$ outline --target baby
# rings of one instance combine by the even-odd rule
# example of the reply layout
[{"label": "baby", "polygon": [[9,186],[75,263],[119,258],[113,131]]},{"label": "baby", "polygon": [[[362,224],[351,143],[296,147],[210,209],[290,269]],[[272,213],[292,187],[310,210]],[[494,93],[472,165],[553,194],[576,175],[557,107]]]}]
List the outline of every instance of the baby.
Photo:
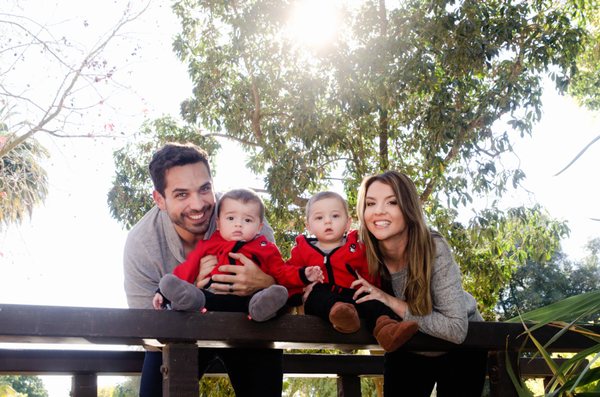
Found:
[{"label": "baby", "polygon": [[[300,269],[304,267],[318,264],[322,269],[324,276],[323,282],[315,285],[309,293],[304,304],[305,313],[316,315],[330,322],[337,331],[345,333],[352,333],[358,331],[360,324],[359,316],[365,319],[368,328],[385,351],[393,351],[400,347],[416,333],[418,326],[415,321],[402,321],[388,306],[377,300],[370,300],[356,305],[353,297],[355,291],[350,285],[360,276],[377,285],[369,274],[367,262],[363,246],[358,240],[358,231],[350,230],[351,222],[347,202],[338,193],[327,191],[315,194],[307,203],[306,212],[306,229],[315,237],[311,238],[301,235],[296,238],[296,244],[286,265]],[[377,319],[386,315],[380,323],[384,326],[375,327]]]},{"label": "baby", "polygon": [[[250,318],[259,322],[266,321],[274,317],[285,304],[288,297],[287,289],[280,285],[273,285],[250,296],[239,296],[231,294],[217,294],[210,290],[210,283],[202,290],[194,285],[200,271],[200,260],[206,255],[216,255],[218,263],[208,277],[218,273],[219,266],[225,264],[236,264],[235,260],[230,257],[228,253],[240,253],[251,259],[267,274],[275,276],[276,270],[284,265],[279,249],[259,233],[263,225],[264,213],[264,205],[258,194],[246,189],[234,189],[221,196],[217,210],[217,231],[207,240],[201,240],[184,261],[174,269],[173,274],[168,274],[161,278],[158,291],[153,300],[154,309],[164,308],[168,303],[173,310],[195,311],[200,310],[240,312],[247,312]],[[320,267],[314,266],[305,270],[305,275],[309,281],[317,281],[323,278]]]}]

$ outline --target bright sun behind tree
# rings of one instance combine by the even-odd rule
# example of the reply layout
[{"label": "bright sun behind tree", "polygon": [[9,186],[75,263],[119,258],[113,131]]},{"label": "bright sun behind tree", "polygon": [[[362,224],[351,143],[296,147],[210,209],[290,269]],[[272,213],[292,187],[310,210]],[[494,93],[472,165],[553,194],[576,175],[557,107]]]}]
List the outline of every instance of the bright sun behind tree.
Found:
[{"label": "bright sun behind tree", "polygon": [[335,1],[305,0],[296,3],[290,15],[289,23],[287,33],[291,39],[300,44],[312,47],[319,47],[325,45],[333,40],[338,29],[339,21],[339,16],[338,9]]}]

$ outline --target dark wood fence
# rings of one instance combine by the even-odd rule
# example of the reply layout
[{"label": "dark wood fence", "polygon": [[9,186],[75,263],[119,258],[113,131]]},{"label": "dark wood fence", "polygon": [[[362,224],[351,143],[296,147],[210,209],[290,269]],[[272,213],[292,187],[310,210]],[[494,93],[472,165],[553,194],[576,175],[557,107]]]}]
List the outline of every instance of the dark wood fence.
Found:
[{"label": "dark wood fence", "polygon": [[[338,349],[349,352],[358,349],[378,350],[375,340],[365,329],[350,335],[338,333],[327,323],[313,316],[285,315],[265,323],[250,322],[242,313],[186,313],[166,311],[15,305],[0,305],[0,342],[28,343],[138,345],[153,344],[163,346],[163,360],[168,374],[164,382],[164,396],[198,396],[196,347],[239,347],[305,349]],[[143,353],[138,351],[117,351],[27,350],[13,348],[0,350],[0,373],[74,373],[73,397],[96,396],[96,373],[135,374],[140,372]],[[464,343],[457,345],[419,333],[405,345],[404,349],[418,351],[445,351],[457,349],[476,349],[489,351],[488,371],[492,396],[517,396],[516,392],[507,374],[507,363],[526,376],[536,372],[542,376],[548,371],[537,362],[519,360],[519,352],[536,350],[523,334],[523,326],[518,323],[470,323],[468,336]],[[309,374],[338,374],[338,395],[360,396],[360,376],[381,374],[383,366],[382,357],[375,355],[307,355],[285,354],[284,369],[286,373]],[[594,344],[591,339],[569,331],[551,344],[549,351],[574,352],[582,350]],[[548,342],[559,330],[548,326],[535,331],[535,336],[543,343]],[[592,328],[597,333],[600,327]]]}]

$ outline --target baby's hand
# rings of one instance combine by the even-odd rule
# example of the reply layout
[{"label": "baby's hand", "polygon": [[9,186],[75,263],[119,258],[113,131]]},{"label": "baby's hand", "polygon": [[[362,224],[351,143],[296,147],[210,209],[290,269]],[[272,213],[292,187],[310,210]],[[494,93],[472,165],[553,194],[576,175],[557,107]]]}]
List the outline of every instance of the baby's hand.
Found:
[{"label": "baby's hand", "polygon": [[163,301],[163,297],[160,293],[156,293],[152,301],[154,309],[158,310],[162,310],[164,308],[162,307]]},{"label": "baby's hand", "polygon": [[311,282],[323,282],[324,280],[324,276],[322,270],[319,266],[310,266],[305,269],[305,275],[307,279]]}]

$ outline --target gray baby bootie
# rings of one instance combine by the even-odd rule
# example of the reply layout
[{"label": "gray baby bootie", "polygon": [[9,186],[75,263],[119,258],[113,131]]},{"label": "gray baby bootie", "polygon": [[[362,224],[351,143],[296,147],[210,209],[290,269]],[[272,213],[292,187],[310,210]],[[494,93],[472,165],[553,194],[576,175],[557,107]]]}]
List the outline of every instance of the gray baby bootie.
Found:
[{"label": "gray baby bootie", "polygon": [[198,311],[204,308],[205,304],[205,296],[203,292],[194,285],[178,278],[178,277],[172,274],[167,274],[160,279],[159,286],[161,294],[171,302],[171,306],[173,310],[186,311]]},{"label": "gray baby bootie", "polygon": [[288,297],[288,292],[286,288],[280,285],[273,285],[256,293],[251,299],[249,303],[249,315],[253,321],[263,322],[273,318],[282,307],[286,304]]}]

